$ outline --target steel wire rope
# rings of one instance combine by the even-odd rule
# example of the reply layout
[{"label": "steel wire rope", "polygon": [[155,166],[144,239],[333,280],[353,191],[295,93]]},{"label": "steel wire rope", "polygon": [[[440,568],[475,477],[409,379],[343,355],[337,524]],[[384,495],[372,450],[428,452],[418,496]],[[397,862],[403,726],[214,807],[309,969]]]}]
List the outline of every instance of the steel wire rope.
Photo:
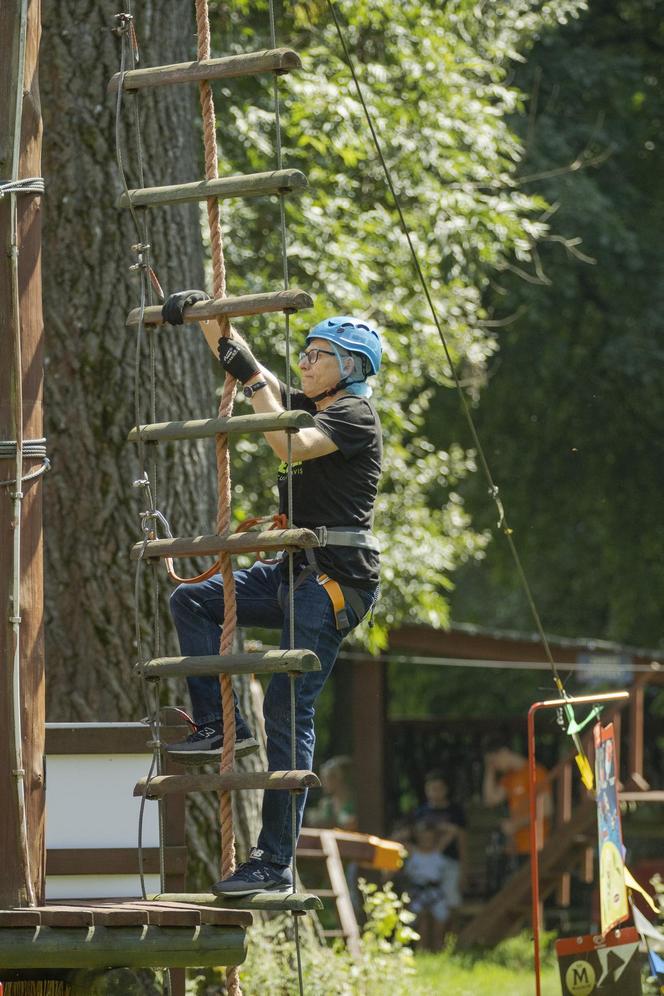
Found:
[{"label": "steel wire rope", "polygon": [[[552,673],[554,684],[560,696],[562,707],[568,697],[550,648],[532,592],[513,538],[513,531],[508,523],[504,505],[490,469],[480,437],[465,396],[432,296],[409,231],[401,205],[401,201],[394,184],[390,168],[386,162],[370,111],[366,102],[348,45],[340,23],[334,0],[326,0],[334,23],[372,139],[378,157],[397,211],[402,229],[406,238],[415,269],[441,342],[461,404],[462,410],[473,440],[488,487],[489,496],[494,500],[499,515],[498,526],[505,535],[516,570]],[[585,752],[578,736],[575,732],[572,737],[579,754],[585,758]],[[563,725],[561,716],[558,722]]]},{"label": "steel wire rope", "polygon": [[[138,241],[132,248],[138,260],[130,269],[139,274],[140,288],[139,317],[136,330],[133,399],[138,442],[138,456],[141,478],[133,484],[143,487],[149,510],[143,514],[144,547],[137,564],[134,587],[134,612],[137,656],[140,664],[144,663],[141,629],[140,596],[141,569],[147,536],[145,529],[146,521],[162,521],[170,534],[167,522],[157,508],[157,467],[156,452],[152,462],[152,485],[146,466],[146,449],[140,433],[141,395],[142,341],[145,329],[144,314],[148,299],[152,302],[152,289],[157,282],[151,267],[147,209],[143,215],[141,227],[130,197],[123,160],[120,130],[126,69],[126,44],[129,35],[132,69],[138,61],[138,50],[131,4],[128,0],[128,14],[117,14],[115,34],[120,37],[121,49],[118,93],[116,103],[115,128],[116,159],[121,180],[128,202]],[[137,833],[138,863],[142,897],[146,900],[143,833],[145,808],[150,782],[155,774],[161,774],[161,722],[159,680],[154,681],[154,705],[150,699],[147,682],[141,670],[140,680],[151,736],[152,757],[140,803]],[[151,567],[153,654],[158,657],[160,642],[159,605],[159,584],[157,566],[154,562]],[[156,363],[154,331],[150,330],[148,337],[150,365],[149,384],[149,407],[151,421],[156,423]],[[161,797],[158,801],[158,843],[160,891],[165,892],[165,856],[164,803]],[[145,177],[139,108],[137,98],[134,103],[134,128],[137,146],[137,166],[140,187],[145,185]],[[169,969],[163,976],[165,993],[170,996],[172,987]]]},{"label": "steel wire rope", "polygon": [[[282,170],[282,137],[278,73],[274,72],[273,80],[273,98],[275,125],[275,165],[277,170]],[[286,291],[289,286],[289,276],[287,246],[287,231],[284,192],[279,193],[279,213],[283,284]],[[288,558],[288,602],[289,624],[289,650],[295,647],[294,553],[290,549],[287,554]],[[297,770],[296,729],[296,675],[291,671],[289,680],[291,759],[291,769]],[[289,411],[292,403],[291,394],[292,383],[290,317],[288,311],[284,311],[286,395],[286,407]],[[290,796],[291,810],[292,890],[294,894],[297,886],[297,794],[291,790]],[[293,528],[293,483],[292,432],[287,434],[287,528]],[[304,996],[304,988],[299,923],[298,916],[294,911],[293,919],[299,994]],[[274,0],[269,0],[269,22],[271,47],[277,49],[277,39]]]}]

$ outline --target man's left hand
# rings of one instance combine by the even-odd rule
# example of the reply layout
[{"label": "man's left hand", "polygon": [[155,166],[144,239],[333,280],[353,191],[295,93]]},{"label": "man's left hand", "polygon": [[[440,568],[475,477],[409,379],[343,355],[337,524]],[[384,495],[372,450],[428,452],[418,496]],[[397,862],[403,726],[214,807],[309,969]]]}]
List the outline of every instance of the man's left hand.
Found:
[{"label": "man's left hand", "polygon": [[218,354],[220,362],[226,371],[244,384],[261,371],[258,364],[249,347],[239,340],[225,337],[220,337],[218,344]]}]

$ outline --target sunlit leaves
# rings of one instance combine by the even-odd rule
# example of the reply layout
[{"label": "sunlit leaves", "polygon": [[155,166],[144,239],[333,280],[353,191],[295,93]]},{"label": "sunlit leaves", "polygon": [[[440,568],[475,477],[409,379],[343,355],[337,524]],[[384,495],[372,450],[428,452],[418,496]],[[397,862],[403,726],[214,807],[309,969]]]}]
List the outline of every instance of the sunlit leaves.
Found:
[{"label": "sunlit leaves", "polygon": [[[311,323],[332,312],[359,313],[376,320],[385,334],[385,362],[375,392],[386,436],[385,474],[376,512],[377,529],[383,540],[383,597],[372,639],[379,644],[386,628],[406,618],[445,626],[450,576],[461,562],[481,556],[488,537],[474,531],[455,487],[473,468],[473,457],[450,444],[447,452],[436,452],[428,440],[432,383],[452,383],[449,363],[421,287],[355,91],[324,3],[306,2],[285,9],[281,31],[300,51],[305,69],[281,82],[283,164],[303,170],[310,187],[286,204],[290,281],[315,294],[314,312],[291,318],[293,337],[298,340]],[[454,364],[474,369],[476,382],[497,344],[483,307],[483,295],[493,273],[517,264],[525,272],[534,268],[533,247],[548,233],[542,197],[517,189],[516,174],[524,150],[513,126],[513,116],[523,113],[523,98],[509,74],[539,34],[578,14],[584,5],[580,0],[560,0],[555,4],[502,0],[487,4],[456,0],[444,4],[390,0],[356,0],[338,5],[366,99],[402,204],[410,238],[428,282]],[[228,84],[219,113],[223,172],[247,172],[275,168],[272,80],[259,79]],[[237,202],[223,212],[232,293],[277,286],[281,278],[279,212],[274,201]],[[216,5],[217,47],[223,51],[260,47],[268,42],[266,4],[244,2],[232,8]],[[264,512],[273,500],[273,461],[254,441],[235,451],[235,474],[244,507]],[[237,323],[266,361],[283,365],[283,322],[265,318]]]}]

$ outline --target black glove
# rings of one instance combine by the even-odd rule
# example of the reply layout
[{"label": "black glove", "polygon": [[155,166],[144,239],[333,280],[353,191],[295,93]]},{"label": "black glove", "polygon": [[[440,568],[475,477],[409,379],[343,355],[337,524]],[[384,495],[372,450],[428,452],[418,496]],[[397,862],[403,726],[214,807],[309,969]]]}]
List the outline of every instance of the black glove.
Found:
[{"label": "black glove", "polygon": [[259,366],[249,348],[239,340],[221,336],[218,343],[218,353],[220,362],[226,371],[244,384],[259,372]]},{"label": "black glove", "polygon": [[180,325],[184,324],[183,313],[184,308],[198,302],[205,301],[210,299],[208,294],[201,290],[193,289],[179,292],[169,295],[162,308],[162,317],[164,322],[174,325]]}]

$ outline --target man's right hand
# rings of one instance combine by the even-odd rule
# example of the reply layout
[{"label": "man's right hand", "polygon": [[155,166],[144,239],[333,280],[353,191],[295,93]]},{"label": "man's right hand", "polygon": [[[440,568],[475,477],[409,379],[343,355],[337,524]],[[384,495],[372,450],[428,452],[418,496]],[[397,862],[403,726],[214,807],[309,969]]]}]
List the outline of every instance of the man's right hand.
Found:
[{"label": "man's right hand", "polygon": [[221,337],[218,343],[218,354],[220,362],[227,372],[244,384],[261,371],[259,366],[249,347],[241,340],[233,338]]},{"label": "man's right hand", "polygon": [[208,294],[202,290],[192,289],[171,294],[166,300],[162,308],[162,317],[165,322],[172,325],[181,325],[184,323],[183,312],[184,308],[196,303],[210,299]]}]

